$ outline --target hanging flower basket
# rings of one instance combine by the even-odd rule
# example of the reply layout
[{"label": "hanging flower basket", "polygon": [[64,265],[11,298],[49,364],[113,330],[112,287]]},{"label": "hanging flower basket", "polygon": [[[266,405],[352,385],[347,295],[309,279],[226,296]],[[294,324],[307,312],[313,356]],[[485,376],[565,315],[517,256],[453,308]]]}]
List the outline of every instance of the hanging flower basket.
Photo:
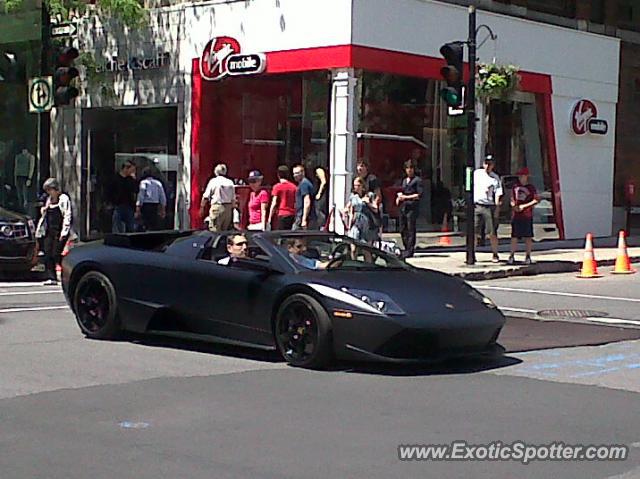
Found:
[{"label": "hanging flower basket", "polygon": [[518,67],[511,65],[483,64],[479,64],[477,86],[477,94],[480,99],[505,99],[512,93],[517,90],[519,83]]}]

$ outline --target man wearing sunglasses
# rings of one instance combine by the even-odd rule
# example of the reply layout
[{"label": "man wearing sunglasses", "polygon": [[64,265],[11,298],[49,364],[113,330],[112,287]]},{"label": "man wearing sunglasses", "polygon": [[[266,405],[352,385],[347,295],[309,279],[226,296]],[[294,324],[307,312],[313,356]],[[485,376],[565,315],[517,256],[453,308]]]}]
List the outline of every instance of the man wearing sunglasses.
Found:
[{"label": "man wearing sunglasses", "polygon": [[241,234],[235,234],[227,237],[227,248],[228,256],[223,258],[218,261],[218,264],[223,265],[228,265],[232,258],[248,258],[247,252],[248,244],[247,240],[245,236]]}]

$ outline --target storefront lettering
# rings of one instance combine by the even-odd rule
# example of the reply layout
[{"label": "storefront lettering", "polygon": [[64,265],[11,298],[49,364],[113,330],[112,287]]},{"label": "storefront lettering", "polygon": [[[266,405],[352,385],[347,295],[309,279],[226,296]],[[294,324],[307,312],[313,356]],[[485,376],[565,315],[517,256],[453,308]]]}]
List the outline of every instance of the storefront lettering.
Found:
[{"label": "storefront lettering", "polygon": [[96,72],[110,72],[114,73],[128,71],[150,70],[163,68],[169,65],[170,55],[167,51],[163,53],[160,53],[153,57],[130,57],[126,60],[121,60],[116,56],[112,56],[111,59],[96,67]]},{"label": "storefront lettering", "polygon": [[229,75],[245,75],[261,73],[265,70],[266,62],[263,54],[239,54],[229,56],[227,67]]}]

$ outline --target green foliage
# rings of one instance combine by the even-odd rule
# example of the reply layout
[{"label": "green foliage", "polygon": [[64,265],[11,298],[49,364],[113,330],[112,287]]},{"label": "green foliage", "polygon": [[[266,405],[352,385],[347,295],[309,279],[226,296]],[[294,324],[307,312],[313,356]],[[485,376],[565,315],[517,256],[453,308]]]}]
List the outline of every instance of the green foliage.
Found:
[{"label": "green foliage", "polygon": [[100,97],[106,100],[113,100],[117,97],[113,88],[113,82],[107,77],[106,72],[98,72],[98,64],[93,54],[89,52],[82,52],[76,60],[76,63],[84,67],[84,74],[86,82],[86,88],[96,88]]},{"label": "green foliage", "polygon": [[[148,20],[148,12],[143,5],[142,0],[97,0],[96,7],[97,13],[117,20],[129,28],[140,28],[146,25]],[[72,19],[72,13],[81,15],[85,13],[87,9],[91,7],[85,0],[44,0],[51,17],[66,21]],[[20,10],[23,4],[23,0],[0,0],[0,11],[7,13],[15,12]]]},{"label": "green foliage", "polygon": [[499,99],[503,99],[518,88],[519,80],[518,67],[511,65],[479,64],[477,86],[477,95],[482,99],[487,99],[492,98]]}]

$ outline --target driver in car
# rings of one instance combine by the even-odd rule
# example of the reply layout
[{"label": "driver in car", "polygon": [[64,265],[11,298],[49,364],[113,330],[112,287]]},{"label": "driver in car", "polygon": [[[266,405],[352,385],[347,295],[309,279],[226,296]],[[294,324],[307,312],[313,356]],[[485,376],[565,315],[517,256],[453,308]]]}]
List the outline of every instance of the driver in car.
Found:
[{"label": "driver in car", "polygon": [[244,235],[240,234],[234,234],[227,237],[227,248],[228,256],[223,258],[218,261],[218,264],[223,265],[228,265],[232,258],[248,258],[248,244],[247,239]]},{"label": "driver in car", "polygon": [[305,252],[307,251],[307,245],[305,240],[300,238],[289,238],[286,242],[288,251],[292,259],[297,263],[305,268],[314,270],[326,268],[328,263],[305,256]]}]

